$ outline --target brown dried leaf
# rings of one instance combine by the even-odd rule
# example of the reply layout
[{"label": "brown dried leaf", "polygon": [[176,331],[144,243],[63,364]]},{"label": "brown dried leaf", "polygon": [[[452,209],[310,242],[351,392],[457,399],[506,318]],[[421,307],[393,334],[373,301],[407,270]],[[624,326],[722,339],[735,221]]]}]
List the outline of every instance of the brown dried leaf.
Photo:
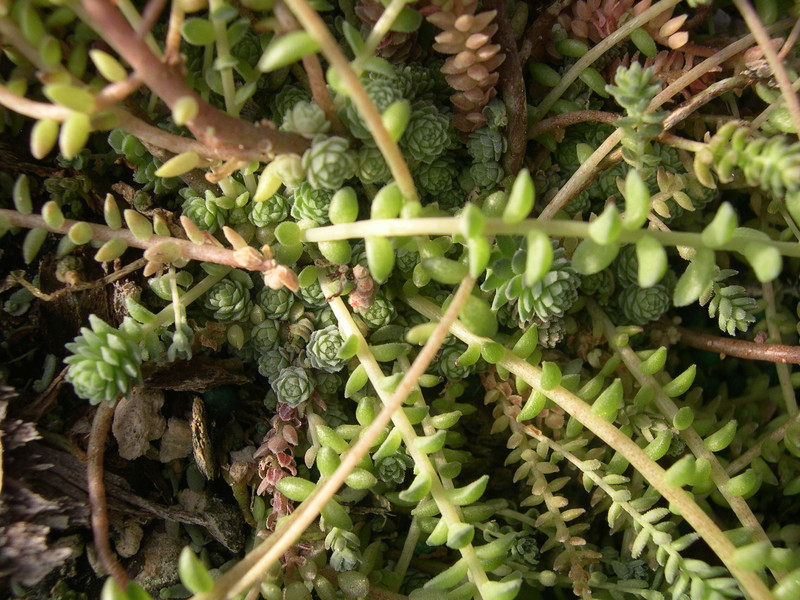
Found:
[{"label": "brown dried leaf", "polygon": [[120,400],[114,413],[112,431],[118,443],[120,456],[127,460],[134,460],[144,455],[149,446],[150,441],[158,439],[163,435],[166,427],[166,422],[160,411],[164,403],[164,396],[163,391],[135,386],[129,397]]}]

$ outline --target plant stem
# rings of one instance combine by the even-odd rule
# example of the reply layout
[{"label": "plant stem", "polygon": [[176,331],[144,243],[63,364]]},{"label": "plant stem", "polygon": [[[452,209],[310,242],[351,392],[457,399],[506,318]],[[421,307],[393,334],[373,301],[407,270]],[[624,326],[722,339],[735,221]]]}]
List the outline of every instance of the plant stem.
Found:
[{"label": "plant stem", "polygon": [[[129,247],[134,247],[146,250],[162,242],[168,242],[177,245],[181,250],[181,256],[189,259],[246,269],[249,268],[237,256],[236,251],[216,245],[208,244],[199,245],[183,239],[154,235],[145,241],[138,238],[128,229],[112,229],[106,226],[89,223],[92,231],[92,240],[104,242],[114,239],[123,239]],[[71,227],[79,221],[67,219],[60,227],[49,227],[40,215],[32,214],[23,214],[13,210],[5,209],[0,209],[0,218],[7,218],[10,224],[16,227],[33,228],[38,227],[46,229],[51,232],[66,235]],[[258,269],[249,269],[266,272],[279,265],[276,261],[269,259],[265,259]]]},{"label": "plant stem", "polygon": [[[781,333],[775,321],[777,314],[777,310],[774,289],[771,282],[762,283],[763,297],[765,301],[766,323],[771,341],[781,343]],[[791,381],[791,370],[784,361],[775,365],[787,412],[791,416],[798,414],[798,407],[793,385]]]},{"label": "plant stem", "polygon": [[356,58],[353,64],[353,68],[359,73],[364,61],[368,58],[373,56],[380,43],[389,32],[396,19],[406,6],[409,0],[392,0],[385,7],[383,12],[378,20],[374,25],[364,45],[363,49]]},{"label": "plant stem", "polygon": [[[310,228],[302,232],[301,239],[306,242],[315,242],[362,238],[371,236],[396,237],[426,235],[460,235],[463,230],[460,217],[433,217],[413,219],[374,219],[344,224]],[[566,220],[543,220],[541,217],[537,219],[529,219],[511,225],[495,218],[485,219],[485,235],[524,235],[533,230],[542,231],[551,237],[564,238],[589,238],[589,223]],[[704,247],[700,233],[647,230],[632,231],[624,230],[619,234],[618,243],[633,243],[645,236],[651,236],[666,246],[684,246],[696,248]],[[795,243],[764,239],[764,243],[776,248],[785,256],[800,257],[800,246]],[[729,242],[717,249],[723,251],[740,251],[745,237],[734,236]]]},{"label": "plant stem", "polygon": [[779,344],[768,344],[711,335],[698,332],[680,327],[675,327],[681,337],[681,342],[695,348],[728,356],[732,356],[749,360],[755,360],[780,363],[800,364],[800,346],[791,346]]},{"label": "plant stem", "polygon": [[745,452],[727,465],[726,470],[727,474],[732,477],[752,463],[754,459],[760,455],[763,444],[767,441],[773,441],[778,442],[784,439],[786,433],[790,426],[800,421],[800,413],[797,413],[773,430],[767,433]]},{"label": "plant stem", "polygon": [[[666,471],[654,461],[632,440],[615,426],[596,415],[592,411],[591,406],[561,386],[551,390],[544,390],[541,385],[541,369],[517,357],[507,350],[504,357],[498,364],[544,394],[626,459],[663,497],[677,507],[681,515],[701,536],[739,582],[744,592],[754,600],[773,600],[772,594],[756,573],[740,569],[731,561],[736,548],[707,514],[702,510],[688,493],[680,487],[669,484],[666,479]],[[404,297],[405,302],[418,312],[431,319],[437,319],[440,313],[434,304],[419,296]],[[457,320],[451,327],[451,333],[468,344],[479,344],[488,340],[473,333]]]},{"label": "plant stem", "polygon": [[[551,218],[569,202],[584,186],[592,173],[606,156],[622,139],[622,131],[617,128],[573,174],[567,182],[557,193],[540,214],[540,218]],[[752,34],[748,34],[700,63],[682,75],[658,94],[653,100],[648,108],[648,112],[654,111],[691,83],[716,66],[745,50],[752,45],[754,38]],[[770,32],[779,30],[792,24],[791,20],[785,20],[774,24],[769,28]],[[603,43],[611,38],[606,38]]]},{"label": "plant stem", "polygon": [[765,56],[771,68],[781,90],[782,96],[786,103],[796,132],[800,132],[800,101],[793,89],[792,83],[767,31],[753,7],[748,0],[733,0],[734,4],[742,15],[747,25]]},{"label": "plant stem", "polygon": [[214,108],[189,87],[182,75],[174,66],[163,63],[151,50],[143,40],[137,38],[133,29],[114,5],[106,0],[83,0],[78,10],[79,15],[91,24],[115,50],[118,54],[128,62],[143,82],[171,108],[182,98],[191,97],[198,103],[198,114],[187,125],[194,135],[220,158],[233,157],[247,161],[269,162],[276,154],[289,153],[302,154],[308,145],[307,140],[296,134],[276,130],[270,127],[249,123]]},{"label": "plant stem", "polygon": [[318,40],[324,55],[336,70],[352,99],[362,116],[375,142],[385,159],[394,179],[407,201],[419,202],[417,191],[409,169],[396,142],[392,138],[384,126],[379,113],[367,94],[356,73],[326,26],[315,10],[308,4],[307,0],[292,0],[288,5],[304,29]]},{"label": "plant stem", "polygon": [[[711,477],[718,490],[728,503],[744,527],[750,528],[756,541],[769,541],[769,539],[747,503],[742,497],[731,494],[728,490],[727,485],[730,479],[722,465],[714,453],[707,449],[703,440],[694,428],[690,427],[680,432],[687,445],[696,458],[706,460],[711,468]],[[642,387],[649,386],[654,390],[654,403],[670,424],[679,410],[674,401],[665,394],[660,383],[651,375],[644,374],[641,369],[641,362],[630,346],[616,343],[616,328],[600,307],[593,301],[588,301],[587,307],[594,322],[599,323],[610,346],[622,359],[628,369]],[[785,572],[775,572],[776,579],[784,576]]]},{"label": "plant stem", "polygon": [[606,52],[620,42],[628,37],[632,32],[660,14],[676,6],[681,0],[661,0],[654,5],[637,16],[629,20],[610,35],[593,47],[570,68],[563,76],[559,82],[545,97],[535,110],[535,114],[541,119],[546,115],[552,106],[563,94],[585,69],[589,67]]},{"label": "plant stem", "polygon": [[[209,15],[214,31],[214,36],[217,53],[217,60],[222,61],[230,60],[231,57],[226,22],[214,16],[215,12],[224,5],[222,0],[209,0]],[[226,67],[218,70],[220,74],[226,108],[226,112],[231,116],[238,117],[240,108],[237,104],[235,98],[235,88],[232,69],[231,67]]]},{"label": "plant stem", "polygon": [[109,534],[108,511],[106,500],[103,463],[106,441],[111,425],[115,407],[107,402],[101,402],[98,406],[92,423],[87,454],[87,468],[88,490],[94,546],[101,564],[108,574],[112,576],[119,587],[124,590],[128,582],[127,574],[116,558],[110,545]]},{"label": "plant stem", "polygon": [[[368,427],[363,431],[358,440],[342,457],[340,465],[333,474],[323,480],[309,497],[299,505],[291,515],[280,521],[274,532],[215,582],[214,587],[210,592],[193,596],[193,600],[221,600],[242,593],[259,580],[263,573],[269,569],[303,533],[319,515],[320,511],[341,486],[347,477],[369,451],[377,438],[396,414],[406,415],[399,409],[420,376],[424,373],[435,356],[450,327],[467,298],[475,281],[469,278],[462,283],[456,296],[429,339],[417,356],[390,399]],[[362,355],[366,352],[374,360],[361,333],[341,298],[335,296],[329,303],[341,324],[350,333],[359,336]]]}]

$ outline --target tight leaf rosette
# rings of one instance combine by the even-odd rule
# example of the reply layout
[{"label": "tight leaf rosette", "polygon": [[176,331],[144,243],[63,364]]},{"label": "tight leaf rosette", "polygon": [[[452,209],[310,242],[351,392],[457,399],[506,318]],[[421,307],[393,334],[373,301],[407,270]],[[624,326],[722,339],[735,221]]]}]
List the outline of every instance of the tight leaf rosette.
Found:
[{"label": "tight leaf rosette", "polygon": [[63,361],[70,366],[65,379],[73,385],[77,395],[97,405],[104,400],[112,404],[116,402],[117,398],[130,392],[132,383],[141,381],[141,356],[137,342],[129,333],[112,327],[94,315],[89,315],[90,328],[84,327],[74,342],[65,345],[72,354]]},{"label": "tight leaf rosette", "polygon": [[345,360],[337,356],[343,344],[343,340],[336,325],[332,325],[322,329],[318,329],[311,334],[306,350],[309,360],[313,368],[325,371],[329,373],[334,373],[340,371],[345,364]]},{"label": "tight leaf rosette", "polygon": [[214,285],[205,296],[205,307],[212,312],[215,319],[221,322],[230,322],[241,321],[247,317],[252,307],[249,289],[237,280],[225,279]]},{"label": "tight leaf rosette", "polygon": [[279,402],[295,407],[308,399],[314,390],[312,380],[305,368],[295,366],[282,369],[279,374],[271,384],[272,388],[276,395]]}]

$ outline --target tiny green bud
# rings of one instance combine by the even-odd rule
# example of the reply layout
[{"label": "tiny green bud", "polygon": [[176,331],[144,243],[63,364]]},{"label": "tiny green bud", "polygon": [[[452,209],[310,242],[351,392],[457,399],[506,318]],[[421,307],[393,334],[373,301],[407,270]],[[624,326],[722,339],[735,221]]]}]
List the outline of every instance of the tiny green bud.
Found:
[{"label": "tiny green bud", "polygon": [[617,239],[622,229],[622,222],[615,204],[612,203],[607,205],[603,212],[593,221],[589,225],[589,237],[597,244],[603,246],[614,243]]},{"label": "tiny green bud", "polygon": [[672,439],[672,432],[668,429],[664,429],[646,446],[642,449],[652,460],[656,461],[665,456],[670,447]]},{"label": "tiny green bud", "polygon": [[483,475],[478,479],[467,485],[460,488],[451,489],[445,491],[448,500],[457,506],[465,506],[477,502],[481,497],[485,491],[489,480],[489,475]]},{"label": "tiny green bud", "polygon": [[703,244],[710,248],[717,248],[728,243],[733,236],[738,226],[738,221],[736,213],[732,206],[729,202],[723,202],[720,206],[714,218],[703,231],[701,236]]},{"label": "tiny green bud", "polygon": [[697,250],[694,258],[679,279],[674,290],[673,299],[674,305],[678,307],[690,305],[697,300],[712,278],[714,274],[715,262],[713,251],[703,248]]},{"label": "tiny green bud", "polygon": [[44,158],[53,148],[58,138],[60,123],[50,119],[42,119],[37,121],[32,128],[30,141],[31,153],[35,158],[40,159]]},{"label": "tiny green bud", "polygon": [[274,162],[268,165],[262,170],[253,199],[254,202],[262,202],[274,196],[283,183],[281,179],[275,172],[274,166]]},{"label": "tiny green bud", "polygon": [[399,215],[403,205],[404,199],[399,187],[394,181],[382,187],[378,192],[373,199],[371,206],[371,218],[376,219],[388,219],[395,218]]},{"label": "tiny green bud", "polygon": [[151,222],[145,217],[133,209],[126,209],[124,212],[124,218],[128,228],[134,235],[138,239],[142,241],[147,241],[154,235]]},{"label": "tiny green bud", "polygon": [[540,385],[546,392],[556,388],[560,385],[562,376],[561,370],[556,363],[548,361],[544,361],[541,366],[541,376]]},{"label": "tiny green bud", "polygon": [[15,208],[17,211],[23,214],[31,214],[33,211],[30,189],[30,183],[27,174],[20,174],[15,181],[12,194]]},{"label": "tiny green bud", "polygon": [[355,490],[369,490],[377,484],[378,480],[373,474],[364,468],[356,467],[345,480],[346,485]]},{"label": "tiny green bud", "polygon": [[79,112],[73,112],[61,125],[59,140],[59,145],[61,152],[67,159],[71,159],[75,157],[85,145],[91,132],[91,123],[89,115]]},{"label": "tiny green bud", "polygon": [[393,141],[397,142],[402,136],[406,129],[410,119],[411,111],[411,106],[408,100],[403,99],[394,102],[382,113],[381,118],[384,126],[389,133]]},{"label": "tiny green bud", "polygon": [[368,381],[368,376],[366,371],[360,363],[349,376],[346,383],[344,392],[345,398],[351,398],[365,386]]},{"label": "tiny green bud", "polygon": [[485,271],[491,257],[491,247],[488,241],[482,236],[476,236],[468,239],[467,243],[469,270],[470,277],[477,278]]},{"label": "tiny green bud", "polygon": [[653,286],[660,281],[667,271],[668,261],[666,251],[660,243],[654,238],[648,235],[644,235],[637,241],[635,246],[638,265],[637,268],[637,277],[640,288],[648,288]]},{"label": "tiny green bud", "polygon": [[316,486],[313,482],[307,480],[300,477],[290,477],[283,478],[276,483],[276,488],[284,495],[291,500],[297,502],[303,502],[314,490]]},{"label": "tiny green bud", "polygon": [[465,264],[440,256],[427,258],[422,261],[423,267],[434,280],[444,284],[453,285],[460,283],[468,274],[468,268]]},{"label": "tiny green bud", "polygon": [[623,392],[621,380],[616,378],[609,387],[605,389],[595,401],[592,406],[592,412],[601,418],[609,422],[613,422],[621,405]]},{"label": "tiny green bud", "polygon": [[420,436],[414,439],[414,445],[416,449],[425,454],[431,454],[442,449],[446,440],[446,431],[440,430],[434,434],[427,436]]},{"label": "tiny green bud", "polygon": [[369,237],[365,239],[365,247],[370,273],[377,283],[382,283],[386,281],[394,268],[394,250],[389,239],[382,237]]},{"label": "tiny green bud", "polygon": [[455,523],[449,526],[447,540],[446,544],[449,548],[456,549],[462,548],[471,543],[474,537],[475,530],[473,525],[462,523]]},{"label": "tiny green bud", "polygon": [[337,191],[333,196],[328,210],[329,218],[332,224],[341,224],[354,222],[358,217],[358,200],[355,191],[350,187],[344,187]]},{"label": "tiny green bud", "polygon": [[777,278],[780,274],[782,270],[782,257],[779,250],[773,246],[757,242],[748,242],[742,251],[750,264],[758,280],[763,283],[771,281]]},{"label": "tiny green bud", "polygon": [[284,221],[275,228],[275,236],[279,243],[285,246],[292,246],[298,244],[300,241],[300,229],[296,222],[289,221]]},{"label": "tiny green bud", "polygon": [[530,63],[528,70],[533,80],[543,86],[553,88],[561,81],[562,77],[555,69],[543,63]]},{"label": "tiny green bud", "polygon": [[44,243],[49,232],[43,228],[35,227],[28,231],[23,241],[22,248],[23,259],[26,264],[30,264],[35,258]]},{"label": "tiny green bud", "polygon": [[656,57],[658,51],[655,42],[650,34],[645,29],[637,28],[630,35],[630,39],[640,52],[645,56],[652,59]]},{"label": "tiny green bud", "polygon": [[691,408],[686,406],[679,409],[675,414],[673,418],[673,425],[677,430],[682,431],[688,429],[692,424],[694,420],[694,414]]},{"label": "tiny green bud", "polygon": [[347,531],[351,530],[353,526],[352,520],[347,512],[336,500],[332,499],[320,510],[322,515],[328,525],[334,527],[338,527]]},{"label": "tiny green bud", "polygon": [[525,285],[532,286],[543,278],[549,272],[553,259],[553,250],[552,245],[547,235],[540,230],[532,230],[528,233],[527,240],[527,249],[525,273]]},{"label": "tiny green bud", "polygon": [[179,557],[178,570],[181,581],[188,590],[195,594],[203,594],[209,592],[213,586],[213,580],[205,566],[192,551],[190,547],[186,546],[182,551]]},{"label": "tiny green bud", "polygon": [[118,60],[109,54],[101,50],[94,49],[89,51],[89,56],[100,74],[107,80],[111,82],[119,82],[127,79],[127,70],[120,64]]},{"label": "tiny green bud", "polygon": [[640,364],[640,370],[647,375],[653,375],[663,369],[667,356],[667,351],[666,347],[662,346],[656,350],[645,360]]},{"label": "tiny green bud", "polygon": [[527,218],[533,208],[535,192],[533,181],[527,169],[522,169],[515,180],[502,216],[503,221],[508,224],[518,223]]},{"label": "tiny green bud", "polygon": [[649,189],[639,173],[636,169],[630,169],[626,176],[624,188],[625,208],[625,212],[623,222],[623,227],[628,230],[634,230],[638,229],[646,222],[650,209],[650,194]]},{"label": "tiny green bud", "polygon": [[517,417],[517,421],[529,420],[535,418],[544,409],[547,399],[547,397],[542,393],[534,389],[531,393],[528,399]]},{"label": "tiny green bud", "polygon": [[696,365],[693,364],[682,373],[676,377],[662,388],[664,393],[671,398],[677,397],[685,393],[693,383],[696,375]]},{"label": "tiny green bud", "polygon": [[164,178],[177,177],[186,173],[197,167],[200,162],[200,158],[196,152],[192,151],[187,151],[172,157],[154,172],[156,176]]},{"label": "tiny green bud", "polygon": [[563,55],[570,58],[580,58],[588,52],[588,45],[581,41],[569,38],[566,38],[555,42],[555,47],[558,52]]},{"label": "tiny green bud", "polygon": [[319,41],[310,34],[304,31],[294,31],[280,36],[276,36],[265,50],[258,63],[258,69],[262,72],[270,72],[292,64],[306,56],[317,52],[320,48]]},{"label": "tiny green bud", "polygon": [[199,111],[199,107],[195,98],[191,96],[183,96],[176,101],[172,108],[172,112],[173,120],[177,125],[181,126],[185,125],[194,119],[197,115]]},{"label": "tiny green bud", "polygon": [[594,92],[603,98],[608,98],[609,95],[605,88],[606,84],[606,80],[595,68],[588,67],[580,73],[579,78]]},{"label": "tiny green bud", "polygon": [[52,84],[44,87],[43,92],[45,96],[53,102],[63,106],[79,113],[92,113],[96,108],[96,102],[95,97],[91,92],[73,85],[67,84]]},{"label": "tiny green bud", "polygon": [[[454,587],[460,583],[466,576],[468,571],[468,563],[463,559],[459,559],[454,564],[438,574],[424,584],[424,590],[439,590],[443,591]],[[479,551],[486,547],[486,545],[479,547]],[[507,548],[504,554],[507,554]]]},{"label": "tiny green bud", "polygon": [[600,272],[613,262],[619,251],[619,247],[615,244],[601,245],[590,239],[583,239],[573,253],[572,264],[576,271],[583,275],[591,275]]},{"label": "tiny green bud", "polygon": [[109,193],[105,198],[103,210],[106,223],[111,229],[120,229],[122,226],[122,218],[117,204],[113,196]]},{"label": "tiny green bud", "polygon": [[715,432],[704,439],[704,444],[707,449],[712,452],[719,452],[728,447],[733,440],[737,430],[738,422],[734,419],[731,420]]},{"label": "tiny green bud", "polygon": [[409,329],[406,335],[406,340],[411,344],[418,345],[422,345],[427,342],[428,339],[435,329],[438,323],[424,323],[413,327]]},{"label": "tiny green bud", "polygon": [[761,477],[754,468],[750,468],[742,473],[728,480],[726,487],[727,491],[732,495],[741,497],[748,496],[754,492],[760,483]]},{"label": "tiny green bud", "polygon": [[112,238],[104,243],[95,255],[95,260],[99,262],[104,262],[114,260],[124,253],[128,246],[124,239],[120,238]]},{"label": "tiny green bud", "polygon": [[85,222],[74,223],[68,232],[68,237],[74,244],[79,245],[86,244],[92,239],[93,233],[91,226]]}]

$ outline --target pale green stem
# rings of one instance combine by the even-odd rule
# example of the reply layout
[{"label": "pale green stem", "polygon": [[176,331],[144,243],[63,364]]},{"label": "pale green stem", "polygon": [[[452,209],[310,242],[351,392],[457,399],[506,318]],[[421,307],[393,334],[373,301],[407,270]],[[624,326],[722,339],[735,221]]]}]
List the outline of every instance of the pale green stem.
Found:
[{"label": "pale green stem", "polygon": [[681,0],[662,0],[627,22],[592,48],[582,57],[564,74],[559,82],[545,97],[535,110],[536,115],[541,119],[545,116],[552,106],[581,74],[606,52],[628,37],[632,32],[660,14],[679,4]]},{"label": "pale green stem", "polygon": [[[207,275],[206,277],[180,297],[180,303],[185,307],[195,301],[225,277],[231,270],[222,270],[214,275]],[[162,326],[168,325],[173,322],[176,316],[172,303],[156,314],[156,318],[151,322],[143,325],[142,329],[145,335],[155,331]]]},{"label": "pale green stem", "polygon": [[[460,510],[448,500],[444,486],[430,456],[418,449],[415,443],[418,437],[406,414],[401,410],[393,410],[391,418],[395,427],[399,430],[407,451],[414,461],[416,473],[425,474],[430,478],[431,484],[430,496],[434,499],[444,521],[451,527],[463,522]],[[392,396],[383,390],[381,384],[386,378],[357,325],[341,299],[336,297],[330,304],[342,330],[345,337],[356,336],[359,340],[359,348],[357,355],[381,401],[388,407],[392,406]],[[473,546],[469,544],[459,550],[468,567],[472,581],[479,591],[489,581],[481,565]],[[470,290],[470,285],[461,289]]]},{"label": "pale green stem", "polygon": [[734,4],[742,15],[747,25],[765,56],[771,68],[781,90],[782,96],[786,103],[796,132],[800,132],[800,102],[793,88],[792,83],[767,31],[753,7],[748,0],[733,0]]},{"label": "pale green stem", "polygon": [[322,52],[337,72],[364,120],[375,142],[385,159],[394,179],[406,199],[411,202],[419,202],[417,191],[409,169],[396,142],[392,138],[383,124],[381,116],[367,94],[359,78],[321,18],[306,0],[292,0],[286,4],[294,14],[304,29],[319,41]]},{"label": "pale green stem", "polygon": [[[693,427],[681,431],[681,436],[696,458],[707,460],[711,468],[711,477],[717,489],[728,503],[742,525],[752,530],[755,541],[765,541],[769,543],[769,539],[758,520],[744,499],[729,492],[727,485],[730,479],[726,471],[714,453],[707,449],[703,440]],[[643,373],[641,369],[641,361],[630,346],[618,344],[615,326],[599,306],[594,301],[588,301],[587,308],[594,322],[599,323],[610,346],[622,359],[629,371],[636,379],[642,387],[648,386],[654,390],[654,404],[670,424],[679,410],[675,402],[663,392],[663,388],[654,376]],[[780,579],[786,572],[774,572],[776,579]]]},{"label": "pale green stem", "polygon": [[[623,135],[621,130],[617,129],[607,138],[573,174],[567,182],[550,201],[540,214],[541,218],[551,218],[569,202],[580,190],[585,184],[591,174],[621,140]],[[754,38],[752,34],[748,34],[700,63],[682,75],[658,94],[648,108],[648,112],[654,111],[691,83],[723,62],[742,52],[752,45]],[[769,31],[773,32],[792,25],[792,20],[785,20],[770,26]]]},{"label": "pale green stem", "polygon": [[[118,0],[116,4],[120,11],[136,32],[139,29],[142,19],[137,9],[130,0]],[[144,39],[150,49],[157,57],[161,58],[163,54],[161,49],[151,32],[148,32]]]},{"label": "pale green stem", "polygon": [[389,32],[391,27],[399,15],[408,3],[408,0],[391,0],[388,6],[386,6],[381,16],[375,24],[366,41],[364,48],[354,62],[353,67],[356,71],[360,71],[363,61],[373,55],[379,44]]},{"label": "pale green stem", "polygon": [[[222,61],[227,60],[231,58],[229,43],[226,24],[223,20],[213,17],[214,12],[218,9],[223,6],[222,0],[210,0],[209,5],[209,12],[211,16],[211,21],[213,26],[217,52],[217,60]],[[232,68],[227,67],[220,70],[221,79],[226,107],[226,111],[232,116],[238,116],[240,108],[237,104],[235,98],[235,87]]]},{"label": "pale green stem", "polygon": [[[311,228],[301,232],[301,241],[318,243],[324,241],[363,238],[372,236],[395,237],[426,235],[461,235],[463,231],[462,222],[459,217],[435,217],[412,219],[374,219],[345,224]],[[590,223],[565,220],[528,219],[514,224],[505,223],[500,219],[485,219],[485,235],[524,235],[533,230],[542,231],[551,237],[564,238],[588,238]],[[641,229],[633,231],[625,230],[621,232],[617,241],[621,243],[633,243],[646,236],[652,237],[665,246],[684,246],[696,248],[704,248],[701,233],[648,230]],[[800,257],[800,244],[770,240],[762,242],[776,248],[785,256]],[[715,249],[722,251],[739,251],[747,238],[734,236],[728,243]]]},{"label": "pale green stem", "polygon": [[[438,351],[452,323],[468,297],[475,281],[467,278],[460,286],[450,306],[392,395],[390,403],[386,404],[370,425],[364,430],[357,441],[344,455],[335,472],[318,484],[310,496],[298,506],[292,514],[281,520],[273,533],[252,550],[224,575],[215,581],[214,588],[209,592],[192,596],[193,600],[220,600],[235,597],[257,583],[314,521],[322,509],[333,496],[360,461],[371,449],[375,441],[392,419],[395,412],[404,415],[400,408],[418,379],[426,370]],[[340,297],[334,297],[330,303],[336,315],[345,319],[341,325],[351,328],[360,337],[362,349],[367,348],[366,343]]]},{"label": "pale green stem", "polygon": [[[736,548],[707,514],[702,510],[688,493],[680,487],[669,484],[666,478],[666,471],[654,461],[630,438],[613,425],[593,413],[590,405],[561,386],[551,390],[544,390],[541,385],[541,370],[506,350],[504,357],[498,364],[544,394],[614,450],[620,453],[662,496],[679,510],[681,515],[705,541],[739,582],[744,592],[754,600],[772,600],[773,596],[762,580],[755,573],[742,570],[733,563],[732,559]],[[430,319],[437,319],[440,311],[433,303],[419,296],[411,296],[403,299],[414,309]],[[478,344],[491,341],[474,334],[457,320],[451,327],[451,333],[468,344]]]},{"label": "pale green stem", "polygon": [[[783,95],[774,102],[766,107],[750,124],[750,129],[751,133],[754,132],[766,122],[772,112],[783,104],[784,99]],[[791,85],[792,92],[796,94],[797,91],[800,90],[800,77]]]},{"label": "pale green stem", "polygon": [[743,469],[747,467],[761,454],[761,450],[764,443],[769,440],[777,442],[783,440],[790,426],[800,421],[800,413],[797,413],[772,431],[766,434],[744,453],[728,464],[725,470],[729,476],[734,476]]},{"label": "pale green stem", "polygon": [[[765,301],[766,323],[770,338],[770,343],[780,344],[782,343],[780,330],[775,320],[777,316],[777,309],[774,290],[773,286],[771,282],[762,283],[763,297]],[[798,407],[794,387],[791,380],[791,368],[786,363],[776,363],[775,365],[788,416],[795,416],[798,412]]]},{"label": "pale green stem", "polygon": [[390,590],[396,592],[398,591],[406,574],[421,534],[417,516],[413,516],[404,543],[400,556],[397,561],[394,571],[396,582]]}]

